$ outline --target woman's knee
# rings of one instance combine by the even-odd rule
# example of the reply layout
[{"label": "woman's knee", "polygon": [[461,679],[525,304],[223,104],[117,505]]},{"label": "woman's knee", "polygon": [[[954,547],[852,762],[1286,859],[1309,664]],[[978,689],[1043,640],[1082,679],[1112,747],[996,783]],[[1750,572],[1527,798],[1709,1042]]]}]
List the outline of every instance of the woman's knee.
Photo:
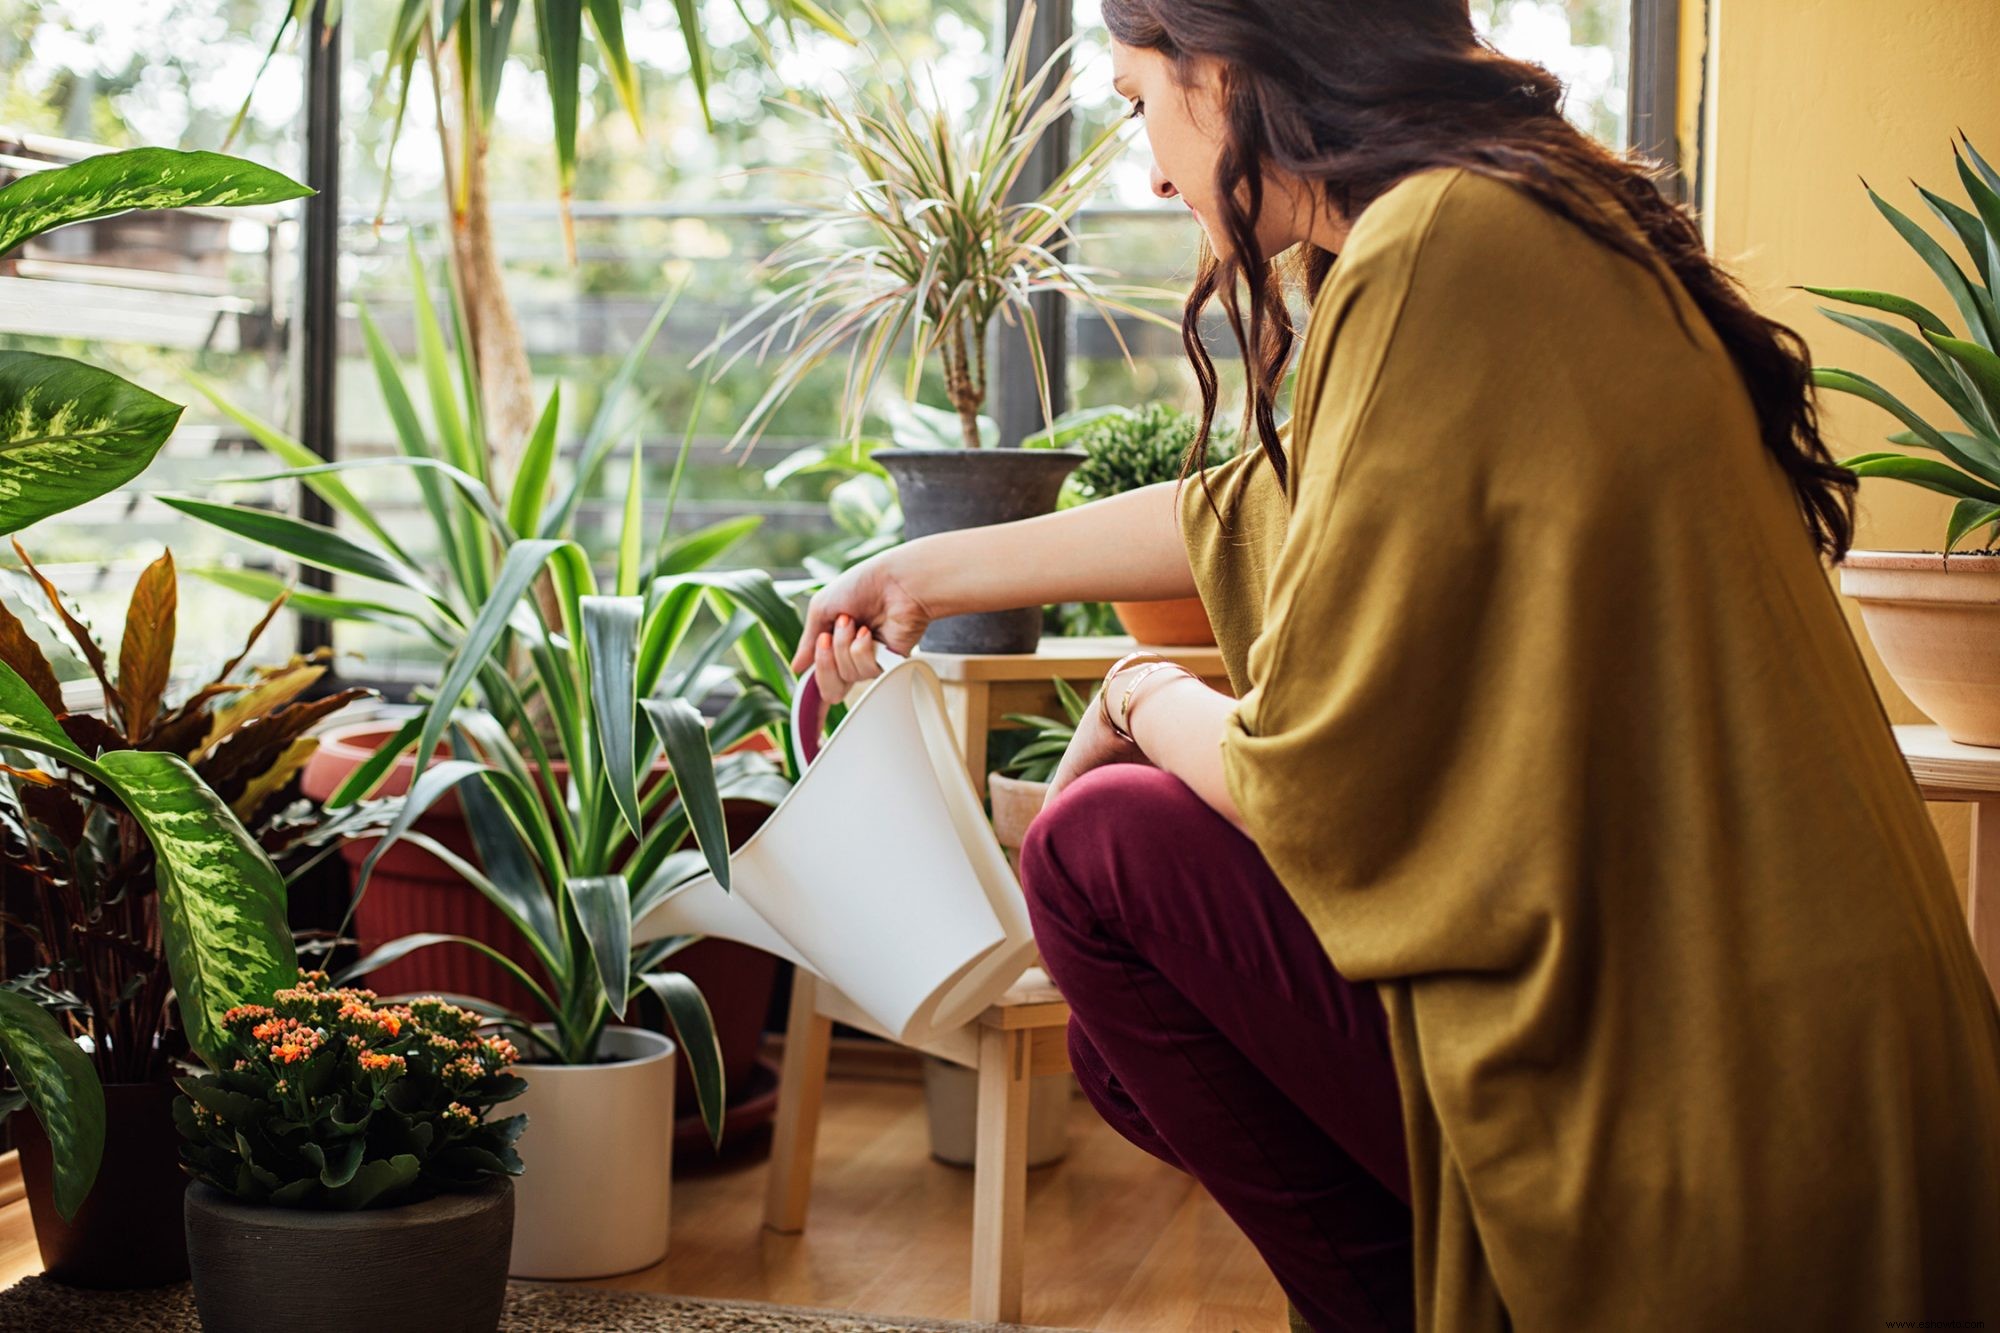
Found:
[{"label": "woman's knee", "polygon": [[1171,847],[1176,829],[1185,829],[1189,819],[1212,814],[1181,780],[1149,765],[1119,764],[1094,770],[1077,779],[1041,812],[1030,828],[1021,851],[1022,885],[1031,902],[1045,908],[1110,888],[1114,867],[1151,848]]}]

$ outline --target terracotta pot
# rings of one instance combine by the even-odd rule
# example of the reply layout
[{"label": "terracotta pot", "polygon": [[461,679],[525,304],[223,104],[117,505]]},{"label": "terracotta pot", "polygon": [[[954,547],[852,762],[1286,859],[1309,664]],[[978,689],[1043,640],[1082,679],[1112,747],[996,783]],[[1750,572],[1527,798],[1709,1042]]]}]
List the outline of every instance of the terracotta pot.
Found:
[{"label": "terracotta pot", "polygon": [[[1048,513],[1054,508],[1065,480],[1087,457],[1081,450],[984,448],[980,449],[895,449],[878,451],[872,458],[887,470],[896,486],[908,538],[1016,521]],[[1031,653],[1039,645],[1043,611],[1037,607],[945,617],[931,623],[920,645],[932,653]]]},{"label": "terracotta pot", "polygon": [[1959,743],[2000,748],[2000,556],[1852,551],[1841,564],[1841,591],[1859,603],[1867,631],[1891,675],[1912,701]]},{"label": "terracotta pot", "polygon": [[1028,781],[998,773],[989,774],[988,785],[995,836],[1003,848],[1015,850],[1023,846],[1029,826],[1039,814],[1046,800],[1049,786],[1047,782]]},{"label": "terracotta pot", "polygon": [[171,1081],[104,1085],[107,1118],[105,1148],[96,1183],[72,1220],[63,1221],[53,1198],[53,1163],[48,1139],[30,1110],[9,1118],[46,1276],[71,1286],[105,1289],[149,1287],[185,1279],[190,1269],[182,1224],[182,1197],[189,1183],[179,1164],[179,1138],[170,1110],[177,1091]]},{"label": "terracotta pot", "polygon": [[517,1146],[524,1163],[509,1271],[519,1278],[572,1279],[606,1277],[650,1267],[666,1256],[669,1242],[676,1046],[663,1035],[634,1028],[609,1027],[599,1046],[605,1062],[593,1065],[519,1064],[514,1069],[529,1086],[507,1109],[530,1117]]},{"label": "terracotta pot", "polygon": [[320,1211],[245,1204],[199,1181],[186,1192],[185,1226],[197,1310],[204,1333],[493,1333],[498,1328],[506,1295],[506,1267],[516,1202],[511,1180],[502,1177],[475,1190],[391,1208],[350,1211]]},{"label": "terracotta pot", "polygon": [[1111,604],[1125,630],[1140,644],[1150,646],[1208,646],[1217,642],[1202,601],[1198,597],[1139,602],[1115,602]]}]

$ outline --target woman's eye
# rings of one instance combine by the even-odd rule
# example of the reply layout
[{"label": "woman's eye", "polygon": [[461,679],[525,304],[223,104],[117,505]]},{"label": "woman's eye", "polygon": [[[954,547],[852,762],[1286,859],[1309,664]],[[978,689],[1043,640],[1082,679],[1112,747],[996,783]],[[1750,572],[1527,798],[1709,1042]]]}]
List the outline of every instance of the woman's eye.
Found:
[{"label": "woman's eye", "polygon": [[1135,100],[1129,113],[1126,119],[1143,118],[1145,105],[1143,100]]}]

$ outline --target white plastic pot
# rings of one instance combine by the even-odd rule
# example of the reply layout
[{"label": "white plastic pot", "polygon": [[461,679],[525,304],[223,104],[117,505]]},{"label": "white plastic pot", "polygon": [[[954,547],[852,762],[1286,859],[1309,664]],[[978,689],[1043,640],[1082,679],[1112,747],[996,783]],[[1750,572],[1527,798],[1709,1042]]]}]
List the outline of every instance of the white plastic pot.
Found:
[{"label": "white plastic pot", "polygon": [[826,981],[865,1015],[880,1034],[919,1047],[973,1019],[1005,992],[1033,960],[1034,943],[1021,889],[991,827],[954,740],[939,681],[929,665],[883,652],[886,671],[853,706],[838,731],[819,748],[797,721],[817,714],[817,689],[808,675],[797,691],[794,731],[806,762],[800,779],[758,832],[730,858],[730,891],[708,876],[691,883],[633,928],[634,943],[675,934],[721,935],[784,957]]},{"label": "white plastic pot", "polygon": [[529,1115],[529,1124],[517,1145],[526,1169],[516,1182],[515,1223],[509,1273],[515,1278],[574,1279],[606,1277],[647,1268],[665,1259],[669,1245],[676,1047],[664,1034],[613,1026],[604,1032],[599,1049],[607,1062],[593,1065],[519,1064],[514,1070],[529,1083],[527,1091],[502,1111]]}]

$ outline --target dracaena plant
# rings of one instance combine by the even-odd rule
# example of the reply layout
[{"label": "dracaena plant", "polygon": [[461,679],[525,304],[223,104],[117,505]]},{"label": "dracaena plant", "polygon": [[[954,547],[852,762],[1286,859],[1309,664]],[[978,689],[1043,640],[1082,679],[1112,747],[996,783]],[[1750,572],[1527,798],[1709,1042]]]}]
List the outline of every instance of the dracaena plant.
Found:
[{"label": "dracaena plant", "polygon": [[[0,350],[0,536],[89,501],[132,480],[149,465],[177,424],[182,408],[112,373],[72,359],[18,350]],[[143,148],[92,157],[72,165],[33,172],[0,188],[0,256],[55,228],[134,210],[275,204],[311,193],[278,172],[221,154]]]},{"label": "dracaena plant", "polygon": [[[356,524],[351,534],[265,511],[179,497],[168,504],[311,565],[415,594],[415,608],[319,595],[298,604],[326,614],[398,619],[447,654],[432,699],[328,800],[339,809],[368,795],[402,754],[413,752],[418,771],[400,815],[360,870],[357,901],[384,849],[403,839],[424,846],[495,904],[519,933],[528,965],[475,940],[424,934],[389,943],[344,975],[362,975],[423,947],[456,942],[491,956],[529,988],[542,1012],[531,1016],[484,1008],[536,1055],[572,1064],[594,1061],[603,1029],[647,990],[660,998],[686,1049],[705,1118],[718,1130],[723,1096],[719,1055],[705,1003],[687,978],[662,966],[687,940],[630,946],[631,925],[708,861],[727,873],[724,798],[777,802],[787,785],[785,772],[755,754],[715,755],[756,731],[783,726],[792,684],[787,657],[802,630],[796,609],[762,571],[706,572],[703,566],[751,530],[749,522],[720,525],[677,539],[646,540],[643,478],[636,447],[625,491],[614,582],[601,591],[585,551],[568,536],[579,495],[609,449],[611,404],[636,372],[643,344],[618,372],[561,498],[547,500],[557,455],[554,402],[543,414],[513,490],[501,497],[452,445],[476,399],[462,356],[458,395],[446,393],[453,361],[420,302],[418,341],[442,444],[432,444],[402,388],[402,374],[370,323],[363,323],[404,448],[403,457],[294,467],[272,477],[299,477]],[[428,570],[341,483],[340,473],[368,467],[411,468],[433,519],[439,557]],[[467,812],[476,865],[413,830],[419,815],[454,789]],[[713,691],[732,654],[742,665],[742,688],[711,729],[695,704]],[[302,458],[298,445],[248,417],[250,430],[286,462]],[[432,763],[441,744],[455,757]]]},{"label": "dracaena plant", "polygon": [[[137,580],[115,660],[16,541],[15,549],[41,608],[28,607],[53,639],[68,637],[102,688],[103,712],[68,712],[51,663],[20,618],[0,603],[0,659],[17,708],[0,743],[38,757],[0,766],[0,863],[10,888],[3,924],[31,941],[37,966],[7,983],[0,1010],[44,1039],[40,1056],[7,1046],[6,1062],[18,1085],[4,1109],[29,1104],[57,1147],[58,1193],[77,1199],[81,1130],[62,1121],[86,1115],[101,1143],[102,1082],[144,1082],[164,1078],[188,1038],[206,1059],[219,1048],[221,1015],[234,1004],[262,995],[292,970],[282,881],[271,858],[290,858],[295,871],[326,851],[339,836],[387,819],[386,808],[357,808],[338,821],[287,795],[287,784],[316,747],[307,730],[365,692],[352,690],[305,700],[325,668],[312,660],[244,670],[243,662],[284,601],[272,603],[239,652],[209,681],[182,692],[169,688],[178,598],[172,557],[164,553]],[[48,1070],[67,1071],[66,1088],[49,1085]],[[85,1056],[74,1038],[91,1039]]]},{"label": "dracaena plant", "polygon": [[1031,199],[1011,197],[1036,149],[1076,109],[1067,43],[1032,73],[1030,59],[1034,4],[1025,5],[984,116],[958,118],[907,72],[882,71],[882,94],[847,104],[822,96],[807,113],[851,162],[853,175],[842,195],[819,206],[802,233],[766,260],[777,290],[724,330],[703,355],[718,375],[754,349],[760,359],[783,344],[768,390],[741,422],[736,441],[754,440],[805,376],[845,348],[848,361],[842,405],[842,437],[856,438],[885,367],[906,336],[913,345],[905,396],[914,402],[927,360],[936,352],[964,448],[981,447],[980,415],[987,393],[987,344],[996,317],[1021,325],[1047,415],[1050,389],[1032,296],[1049,291],[1089,303],[1116,333],[1118,313],[1176,327],[1140,301],[1166,294],[1117,284],[1063,256],[1073,223],[1122,149],[1121,125],[1108,128],[1085,147],[1061,179]]},{"label": "dracaena plant", "polygon": [[1960,429],[1938,425],[1875,381],[1851,371],[1825,367],[1814,372],[1818,386],[1858,396],[1892,413],[1906,429],[1887,438],[1903,452],[1867,452],[1843,463],[1861,477],[1888,477],[1953,497],[1957,502],[1948,521],[1946,552],[1979,535],[1989,544],[2000,527],[2000,175],[1967,140],[1953,146],[1957,173],[1971,208],[1919,186],[1926,204],[1962,247],[1973,268],[1969,274],[1940,241],[1870,188],[1869,197],[1903,240],[1919,255],[1949,295],[1964,333],[1917,300],[1870,290],[1808,287],[1813,294],[1890,317],[1886,319],[1822,308],[1828,318],[1894,351],[1955,416]]}]

